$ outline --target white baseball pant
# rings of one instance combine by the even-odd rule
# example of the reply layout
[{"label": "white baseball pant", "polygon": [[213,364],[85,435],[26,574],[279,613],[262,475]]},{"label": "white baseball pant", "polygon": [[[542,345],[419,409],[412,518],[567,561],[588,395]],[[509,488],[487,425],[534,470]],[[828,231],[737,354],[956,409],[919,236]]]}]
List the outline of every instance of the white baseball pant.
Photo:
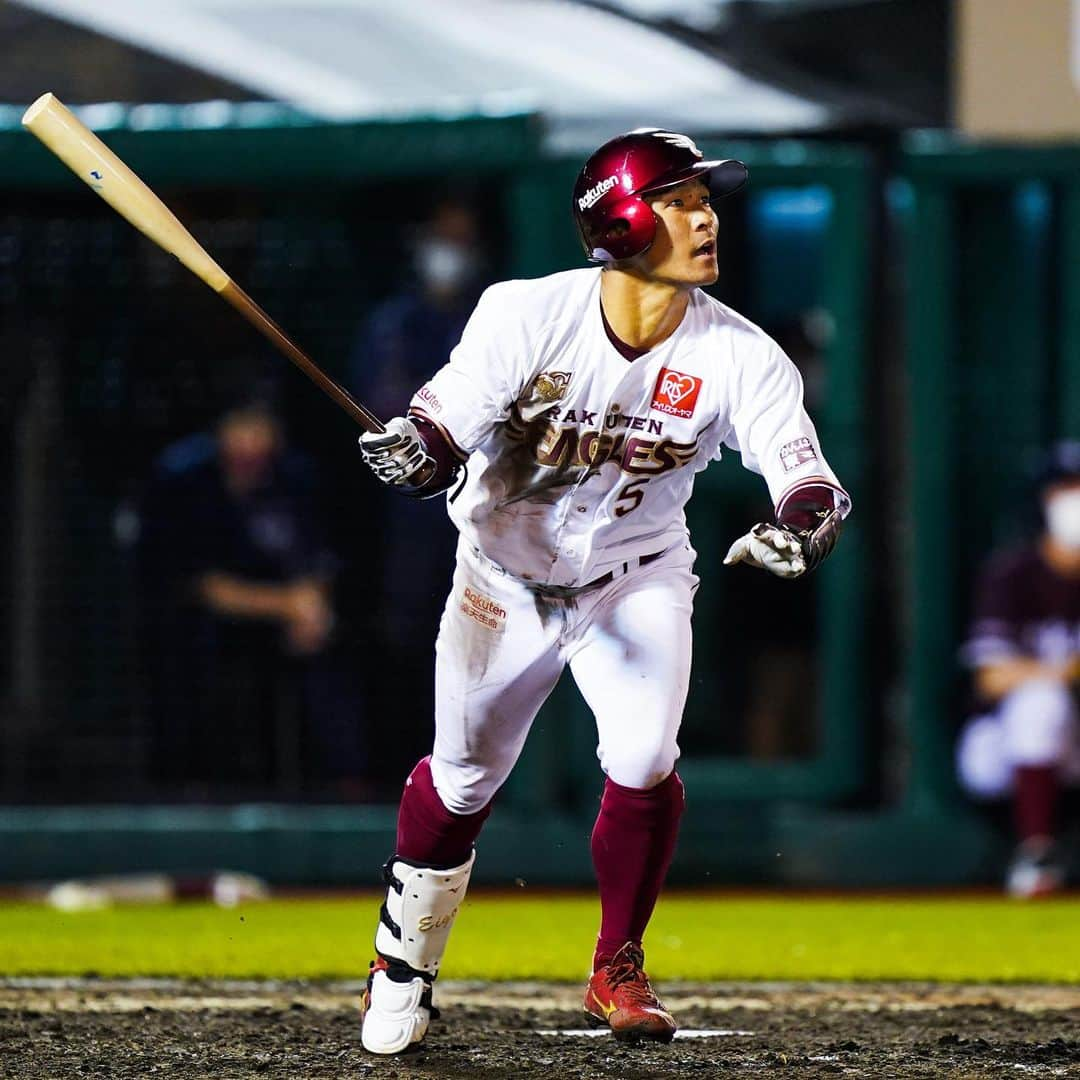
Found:
[{"label": "white baseball pant", "polygon": [[642,790],[657,785],[670,774],[680,753],[676,740],[690,680],[692,600],[699,580],[692,572],[695,553],[688,543],[678,544],[644,567],[633,561],[609,583],[569,599],[548,598],[505,572],[460,540],[452,590],[443,615],[436,646],[436,730],[431,769],[436,788],[447,809],[462,815],[484,808],[508,776],[523,747],[534,718],[567,664],[597,723],[599,761],[605,774],[621,785]]},{"label": "white baseball pant", "polygon": [[972,795],[982,798],[1000,798],[1011,792],[1014,769],[1025,766],[1059,766],[1065,784],[1080,784],[1080,728],[1075,701],[1068,687],[1051,680],[1033,680],[1022,684],[1003,698],[994,712],[974,717],[968,721],[961,733],[956,752],[957,769],[963,787]]}]

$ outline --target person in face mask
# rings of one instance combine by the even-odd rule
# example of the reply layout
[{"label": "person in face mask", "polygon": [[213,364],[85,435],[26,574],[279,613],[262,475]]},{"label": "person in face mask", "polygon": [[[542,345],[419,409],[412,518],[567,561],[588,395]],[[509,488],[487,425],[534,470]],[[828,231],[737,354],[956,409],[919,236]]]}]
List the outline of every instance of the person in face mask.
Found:
[{"label": "person in face mask", "polygon": [[375,306],[356,336],[349,364],[349,387],[379,415],[395,415],[405,408],[416,385],[428,377],[439,362],[456,345],[482,288],[486,285],[476,217],[470,206],[453,199],[438,203],[430,217],[410,231],[408,238],[409,271],[407,284]]},{"label": "person in face mask", "polygon": [[963,656],[973,671],[975,690],[983,709],[964,726],[957,748],[958,771],[963,786],[974,796],[985,799],[1011,798],[1018,844],[1005,881],[1008,893],[1025,898],[1056,891],[1064,886],[1066,857],[1060,849],[1062,788],[1080,785],[1080,499],[1080,442],[1063,442],[1054,447],[1046,457],[1036,483],[1042,517],[1042,530],[1033,544],[993,556],[980,577],[973,624]]},{"label": "person in face mask", "polygon": [[1047,527],[1047,544],[1053,551],[1052,558],[1072,564],[1080,550],[1080,478],[1071,477],[1063,480],[1045,493],[1043,504]]},{"label": "person in face mask", "polygon": [[[476,212],[464,201],[449,198],[436,203],[431,214],[403,237],[408,254],[408,273],[402,287],[375,306],[357,334],[349,366],[349,388],[379,416],[403,415],[414,392],[443,362],[457,344],[479,296],[488,281]],[[357,608],[371,615],[370,632],[380,651],[372,661],[371,685],[377,714],[427,716],[435,689],[430,655],[453,567],[457,533],[449,520],[418,501],[401,498],[382,485],[373,482],[363,490],[368,520],[379,523],[359,540],[366,545],[362,562],[379,570],[362,574],[363,592],[354,594]],[[429,746],[428,724],[418,722],[412,730],[372,730],[372,755],[388,778],[406,774]],[[406,684],[381,677],[387,662],[415,674]]]},{"label": "person in face mask", "polygon": [[440,207],[429,227],[421,230],[416,239],[414,249],[415,269],[424,294],[438,307],[454,307],[475,282],[479,269],[480,261],[476,245],[475,221],[470,211],[460,204],[448,203]]}]

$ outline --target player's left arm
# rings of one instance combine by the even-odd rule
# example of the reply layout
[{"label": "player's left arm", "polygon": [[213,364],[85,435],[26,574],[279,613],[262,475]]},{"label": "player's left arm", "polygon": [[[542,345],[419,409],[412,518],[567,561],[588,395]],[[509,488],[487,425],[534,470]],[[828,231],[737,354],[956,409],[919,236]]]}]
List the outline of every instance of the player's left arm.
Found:
[{"label": "player's left arm", "polygon": [[724,563],[746,562],[785,578],[799,577],[820,565],[837,544],[843,522],[851,510],[851,501],[822,455],[814,427],[804,408],[802,379],[793,363],[775,345],[765,361],[748,367],[735,398],[731,443],[741,450],[744,464],[764,475],[776,503],[775,522],[760,522],[732,544]]},{"label": "player's left arm", "polygon": [[724,561],[728,565],[742,562],[768,570],[780,577],[791,578],[799,577],[819,566],[835,547],[850,503],[847,494],[823,477],[816,477],[804,483],[778,506],[775,523],[761,522],[733,543]]}]

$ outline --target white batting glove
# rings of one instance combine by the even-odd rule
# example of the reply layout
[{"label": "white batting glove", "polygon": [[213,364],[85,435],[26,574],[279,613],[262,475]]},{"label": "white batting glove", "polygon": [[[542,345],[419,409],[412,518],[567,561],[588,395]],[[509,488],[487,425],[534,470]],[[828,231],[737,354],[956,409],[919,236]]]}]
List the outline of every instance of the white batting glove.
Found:
[{"label": "white batting glove", "polygon": [[724,560],[724,565],[732,565],[741,562],[767,570],[777,576],[787,579],[797,578],[806,571],[806,565],[799,539],[791,532],[775,524],[759,523],[748,533],[734,542]]},{"label": "white batting glove", "polygon": [[364,433],[359,440],[361,453],[366,463],[380,480],[389,485],[405,485],[424,465],[435,464],[427,452],[413,422],[405,417],[396,417],[386,423],[384,433]]}]

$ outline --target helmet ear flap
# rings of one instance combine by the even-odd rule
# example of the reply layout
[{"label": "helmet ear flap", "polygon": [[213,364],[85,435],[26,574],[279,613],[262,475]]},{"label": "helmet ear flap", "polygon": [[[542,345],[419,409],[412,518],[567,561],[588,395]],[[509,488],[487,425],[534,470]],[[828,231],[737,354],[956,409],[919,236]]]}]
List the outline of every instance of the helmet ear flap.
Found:
[{"label": "helmet ear flap", "polygon": [[652,243],[655,235],[655,217],[650,207],[639,197],[635,195],[618,200],[605,209],[604,217],[590,237],[591,249],[589,256],[592,261],[604,263],[631,258],[646,251]]}]

